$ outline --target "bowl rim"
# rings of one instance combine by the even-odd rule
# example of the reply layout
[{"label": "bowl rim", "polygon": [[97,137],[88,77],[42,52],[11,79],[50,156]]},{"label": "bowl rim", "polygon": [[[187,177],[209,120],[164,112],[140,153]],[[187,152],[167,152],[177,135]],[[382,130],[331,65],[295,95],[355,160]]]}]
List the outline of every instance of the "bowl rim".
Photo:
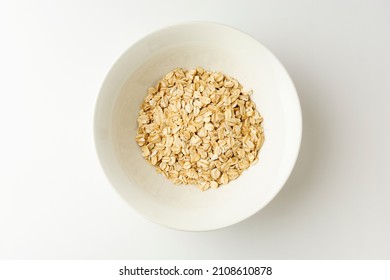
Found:
[{"label": "bowl rim", "polygon": [[[223,229],[235,225],[244,221],[253,216],[268,205],[273,200],[286,184],[296,164],[299,154],[301,148],[303,128],[303,122],[301,105],[298,93],[291,77],[284,66],[276,55],[275,55],[265,46],[256,39],[244,31],[226,24],[210,21],[196,21],[184,21],[162,27],[139,38],[123,51],[111,65],[104,78],[99,88],[98,94],[95,102],[93,118],[93,135],[96,155],[103,171],[111,186],[123,201],[132,209],[141,216],[150,221],[163,227],[175,230],[190,232],[208,232]],[[111,73],[116,66],[129,51],[136,45],[140,43],[144,40],[166,30],[188,25],[197,25],[197,24],[213,26],[216,26],[220,28],[230,29],[231,31],[240,33],[248,39],[264,49],[275,61],[284,73],[291,86],[291,93],[296,102],[295,101],[296,134],[296,147],[292,150],[288,166],[289,166],[283,177],[279,186],[274,188],[267,200],[253,211],[245,215],[240,219],[232,223],[221,226],[212,227],[206,229],[202,228],[198,229],[191,229],[179,227],[174,227],[160,222],[148,216],[128,202],[121,194],[115,186],[114,181],[106,170],[107,169],[102,157],[101,149],[97,132],[97,121],[99,112],[98,107],[102,97],[101,92]]]}]

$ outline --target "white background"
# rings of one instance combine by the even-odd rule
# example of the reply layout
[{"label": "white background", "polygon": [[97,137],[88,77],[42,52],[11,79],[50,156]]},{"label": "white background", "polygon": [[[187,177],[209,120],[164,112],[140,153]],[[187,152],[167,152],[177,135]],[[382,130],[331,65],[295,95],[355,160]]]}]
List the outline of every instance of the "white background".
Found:
[{"label": "white background", "polygon": [[[0,258],[7,259],[123,259],[191,259],[257,258],[262,259],[373,259],[390,259],[390,1],[179,1],[112,1],[0,1]],[[228,24],[250,34],[269,48],[285,65],[297,88],[302,105],[304,125],[301,153],[292,175],[280,194],[263,210],[247,220],[229,228],[212,232],[196,233],[175,231],[152,224],[135,214],[114,191],[102,171],[95,152],[92,128],[94,107],[100,85],[112,64],[130,45],[148,33],[165,26],[189,20],[206,20]]]}]

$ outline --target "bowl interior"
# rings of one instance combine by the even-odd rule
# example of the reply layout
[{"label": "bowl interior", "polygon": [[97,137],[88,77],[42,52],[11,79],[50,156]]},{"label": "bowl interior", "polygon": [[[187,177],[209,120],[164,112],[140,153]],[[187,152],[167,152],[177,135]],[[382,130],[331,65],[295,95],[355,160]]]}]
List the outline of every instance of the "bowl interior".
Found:
[{"label": "bowl interior", "polygon": [[[95,140],[99,156],[106,173],[115,188],[130,205],[147,218],[157,223],[173,228],[187,230],[209,230],[224,227],[245,219],[265,206],[279,191],[287,179],[294,165],[299,149],[301,134],[301,119],[299,103],[293,84],[283,67],[269,51],[252,38],[231,28],[211,23],[191,23],[170,27],[151,34],[134,45],[120,57],[109,73],[102,87],[97,105],[95,119]],[[191,69],[199,66],[211,70],[220,71],[237,79],[245,88],[252,89],[255,93],[251,96],[264,119],[265,141],[259,155],[259,162],[248,169],[237,179],[218,189],[203,192],[192,186],[176,186],[154,170],[152,166],[143,159],[140,149],[135,141],[139,108],[150,86],[154,85],[168,72],[177,67]]]}]

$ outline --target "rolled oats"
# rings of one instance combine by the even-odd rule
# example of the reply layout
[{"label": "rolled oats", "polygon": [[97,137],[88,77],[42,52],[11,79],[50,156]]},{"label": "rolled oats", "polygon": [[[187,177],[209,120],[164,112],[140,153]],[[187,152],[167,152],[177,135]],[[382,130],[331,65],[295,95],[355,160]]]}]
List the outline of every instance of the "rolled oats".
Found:
[{"label": "rolled oats", "polygon": [[176,184],[194,184],[204,191],[210,188],[215,189],[239,177],[242,172],[258,161],[258,153],[264,141],[264,135],[262,125],[263,120],[250,97],[252,90],[244,90],[241,84],[235,79],[218,72],[211,72],[197,66],[196,70],[175,69],[167,74],[155,87],[150,87],[139,112],[136,142],[141,148],[142,156],[154,166],[157,171]]}]

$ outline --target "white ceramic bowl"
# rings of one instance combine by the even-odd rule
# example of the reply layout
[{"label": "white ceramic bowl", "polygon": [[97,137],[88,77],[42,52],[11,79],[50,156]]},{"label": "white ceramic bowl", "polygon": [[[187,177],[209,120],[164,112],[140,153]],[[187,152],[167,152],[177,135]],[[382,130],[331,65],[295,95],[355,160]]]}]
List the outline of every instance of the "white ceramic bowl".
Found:
[{"label": "white ceramic bowl", "polygon": [[[296,161],[300,146],[302,125],[300,105],[296,91],[290,77],[275,56],[257,41],[249,36],[232,28],[218,24],[201,22],[192,22],[173,26],[157,31],[143,38],[128,49],[117,61],[108,74],[102,86],[96,106],[94,129],[97,152],[104,170],[115,189],[133,208],[149,220],[171,228],[192,231],[202,231],[222,228],[244,220],[261,209],[271,201],[284,185],[290,174]],[[244,87],[253,89],[254,93],[252,97],[264,119],[265,141],[260,153],[259,162],[243,173],[239,178],[216,190],[200,191],[193,186],[176,186],[155,171],[153,167],[144,160],[135,140],[139,108],[148,88],[153,85],[172,69],[179,67],[190,69],[201,65],[204,69],[220,71],[236,78]]]}]

